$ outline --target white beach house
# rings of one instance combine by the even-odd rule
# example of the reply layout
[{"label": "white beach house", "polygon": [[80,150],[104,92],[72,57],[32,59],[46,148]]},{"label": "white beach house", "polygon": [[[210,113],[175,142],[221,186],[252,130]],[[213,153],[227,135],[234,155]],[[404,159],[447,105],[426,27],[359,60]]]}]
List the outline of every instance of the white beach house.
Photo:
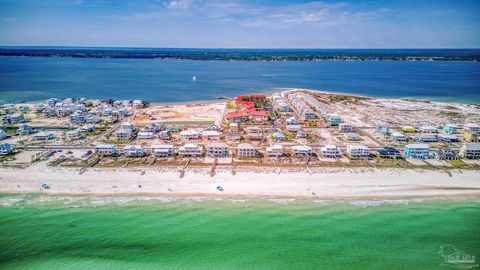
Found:
[{"label": "white beach house", "polygon": [[202,133],[202,139],[210,141],[216,141],[220,140],[221,133],[219,131],[215,130],[204,130]]},{"label": "white beach house", "polygon": [[199,139],[199,135],[200,136],[198,132],[194,130],[184,130],[180,132],[180,139],[184,141],[193,140]]},{"label": "white beach house", "polygon": [[283,150],[283,146],[277,144],[266,148],[266,152],[267,156],[272,157],[279,157],[283,155],[284,154]]},{"label": "white beach house", "polygon": [[349,133],[353,132],[353,126],[350,124],[344,123],[340,123],[338,126],[338,131],[342,133]]},{"label": "white beach house", "polygon": [[223,142],[217,142],[215,143],[211,143],[207,145],[206,149],[207,153],[206,152],[207,157],[226,157],[230,156],[229,145]]},{"label": "white beach house", "polygon": [[370,149],[367,147],[363,145],[357,144],[353,145],[348,145],[347,148],[347,154],[352,158],[369,158],[370,154]]},{"label": "white beach house", "polygon": [[107,155],[109,156],[117,154],[115,146],[111,144],[101,144],[96,146],[95,149],[96,152],[102,155]]},{"label": "white beach house", "polygon": [[139,133],[138,131],[137,138],[140,139],[154,139],[155,137],[155,133],[152,131],[140,131]]},{"label": "white beach house", "polygon": [[256,153],[257,153],[255,146],[252,145],[247,143],[242,143],[237,146],[237,157],[242,158],[252,158],[256,157]]},{"label": "white beach house", "polygon": [[470,143],[462,145],[462,146],[459,153],[461,157],[469,159],[480,159],[480,144],[473,144]]},{"label": "white beach house", "polygon": [[115,130],[115,135],[117,140],[130,140],[132,137],[132,130],[127,128],[121,128],[116,131]]},{"label": "white beach house", "polygon": [[181,156],[195,157],[200,156],[203,154],[203,147],[197,144],[189,143],[186,144],[180,147],[178,153]]},{"label": "white beach house", "polygon": [[153,145],[151,146],[152,150],[152,153],[157,157],[172,157],[174,154],[174,146],[170,144],[162,144],[158,145]]},{"label": "white beach house", "polygon": [[145,149],[142,146],[138,145],[127,145],[123,148],[123,152],[126,156],[131,157],[142,157],[146,155]]},{"label": "white beach house", "polygon": [[326,145],[322,147],[321,146],[320,151],[323,157],[328,158],[337,158],[341,157],[341,152],[339,148],[335,145]]},{"label": "white beach house", "polygon": [[292,153],[295,155],[305,155],[309,156],[313,154],[313,151],[311,147],[304,145],[296,145],[292,146]]}]

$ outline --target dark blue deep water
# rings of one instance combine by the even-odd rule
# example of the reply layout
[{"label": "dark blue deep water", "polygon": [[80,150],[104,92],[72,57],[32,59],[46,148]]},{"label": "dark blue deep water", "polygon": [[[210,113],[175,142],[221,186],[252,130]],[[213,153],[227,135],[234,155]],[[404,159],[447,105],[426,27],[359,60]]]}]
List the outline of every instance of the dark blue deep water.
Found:
[{"label": "dark blue deep water", "polygon": [[[282,62],[210,61],[144,59],[28,57],[6,56],[0,58],[0,99],[5,102],[41,100],[53,97],[63,98],[70,97],[129,99],[144,99],[156,102],[168,102],[216,99],[221,96],[232,97],[241,94],[255,92],[270,92],[276,88],[291,87],[333,91],[371,96],[390,97],[409,97],[458,102],[480,103],[480,62],[398,61],[364,61]],[[195,73],[197,80],[191,81]]]}]

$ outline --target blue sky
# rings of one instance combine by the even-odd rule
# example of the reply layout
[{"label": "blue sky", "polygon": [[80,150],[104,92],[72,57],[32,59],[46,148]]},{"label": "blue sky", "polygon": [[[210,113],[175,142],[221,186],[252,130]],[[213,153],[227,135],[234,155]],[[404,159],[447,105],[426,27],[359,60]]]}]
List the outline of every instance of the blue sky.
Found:
[{"label": "blue sky", "polygon": [[480,0],[433,1],[421,0],[401,1],[293,1],[289,0],[281,1],[213,0],[209,1],[193,0],[63,0],[0,0],[0,45],[63,46],[116,46],[139,47],[272,48],[480,48]]}]

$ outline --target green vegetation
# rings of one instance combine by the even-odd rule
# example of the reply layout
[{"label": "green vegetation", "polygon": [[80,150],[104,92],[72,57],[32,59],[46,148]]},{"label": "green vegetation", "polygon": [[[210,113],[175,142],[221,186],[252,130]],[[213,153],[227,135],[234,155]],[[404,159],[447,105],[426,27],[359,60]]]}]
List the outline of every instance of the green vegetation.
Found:
[{"label": "green vegetation", "polygon": [[226,105],[226,109],[230,109],[228,110],[234,109],[233,101],[231,100],[227,100]]},{"label": "green vegetation", "polygon": [[109,144],[126,144],[130,142],[127,140],[121,140],[111,139],[107,139],[109,140],[105,140],[102,142]]},{"label": "green vegetation", "polygon": [[328,97],[329,101],[333,103],[342,102],[348,102],[355,103],[362,100],[366,100],[368,98],[362,97],[353,96],[341,95],[329,95]]},{"label": "green vegetation", "polygon": [[465,168],[467,167],[471,167],[468,164],[460,160],[450,160],[450,163],[453,165],[457,167]]},{"label": "green vegetation", "polygon": [[100,130],[96,130],[98,131],[94,131],[85,133],[85,136],[89,137],[93,136],[97,136],[102,134],[102,131]]}]

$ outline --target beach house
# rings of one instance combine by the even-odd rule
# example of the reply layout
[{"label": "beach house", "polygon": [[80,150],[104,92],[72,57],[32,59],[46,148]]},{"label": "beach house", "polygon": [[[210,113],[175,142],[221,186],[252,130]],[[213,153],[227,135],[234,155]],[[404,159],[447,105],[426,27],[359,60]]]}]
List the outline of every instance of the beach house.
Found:
[{"label": "beach house", "polygon": [[290,106],[286,103],[282,101],[283,102],[279,102],[276,104],[276,108],[277,107],[279,111],[284,112],[289,112],[290,110]]},{"label": "beach house", "polygon": [[163,140],[170,140],[171,138],[171,132],[168,130],[162,130],[164,131],[160,131],[158,134],[158,137]]},{"label": "beach house", "polygon": [[377,127],[376,131],[380,134],[384,135],[388,135],[390,132],[390,128],[387,124],[383,123],[380,123]]},{"label": "beach house", "polygon": [[123,149],[123,153],[128,157],[142,157],[146,155],[146,151],[145,150],[142,146],[138,145],[125,145]]},{"label": "beach house", "polygon": [[470,133],[478,135],[480,135],[480,125],[472,123],[467,123],[466,125],[465,123],[464,131]]},{"label": "beach house", "polygon": [[313,151],[311,147],[310,146],[302,145],[295,145],[291,147],[292,151],[292,154],[295,155],[302,155],[311,156],[313,153]]},{"label": "beach house", "polygon": [[342,120],[340,116],[336,114],[326,114],[327,122],[328,122],[330,126],[338,126],[341,122],[342,124]]},{"label": "beach house", "polygon": [[111,156],[116,155],[117,152],[115,146],[111,144],[100,144],[102,145],[98,145],[95,147],[95,151],[101,155]]},{"label": "beach house", "polygon": [[437,128],[433,126],[429,126],[425,125],[426,126],[423,126],[419,128],[420,132],[427,134],[434,134],[438,133],[438,132]]},{"label": "beach house", "polygon": [[135,126],[132,124],[128,122],[125,122],[121,124],[121,128],[125,129],[129,129],[129,130],[133,131],[135,130]]},{"label": "beach house", "polygon": [[266,148],[266,153],[268,157],[278,157],[283,156],[284,152],[283,151],[283,146],[277,144]]},{"label": "beach house", "polygon": [[172,157],[174,154],[174,146],[170,144],[161,144],[157,145],[153,145],[151,146],[152,152],[153,153],[155,157]]},{"label": "beach house", "polygon": [[464,139],[468,142],[479,142],[480,140],[480,136],[474,133],[466,132],[464,134]]},{"label": "beach house", "polygon": [[340,158],[341,156],[341,152],[339,148],[335,145],[326,145],[322,147],[321,146],[320,151],[322,156],[326,158]]},{"label": "beach house", "polygon": [[245,121],[246,119],[246,115],[244,113],[240,112],[231,112],[226,115],[226,119],[231,123],[240,123]]},{"label": "beach house", "polygon": [[117,140],[130,140],[132,137],[132,130],[130,129],[125,128],[121,128],[115,131],[115,136]]},{"label": "beach house", "polygon": [[8,136],[8,134],[2,129],[0,129],[0,140],[6,139]]},{"label": "beach house", "polygon": [[419,142],[437,142],[438,140],[437,136],[433,134],[421,134],[416,136],[416,140]]},{"label": "beach house", "polygon": [[384,147],[384,148],[379,150],[378,152],[378,156],[384,158],[400,158],[401,156],[401,154],[399,150],[393,147]]},{"label": "beach house", "polygon": [[421,159],[427,159],[431,157],[430,152],[430,147],[426,144],[408,144],[404,146],[403,156],[404,158]]},{"label": "beach house", "polygon": [[355,159],[360,159],[369,158],[370,156],[370,149],[366,146],[358,144],[354,144],[356,145],[348,145],[347,148],[347,153],[350,158]]},{"label": "beach house", "polygon": [[194,140],[199,139],[200,136],[198,132],[197,131],[188,129],[189,130],[184,130],[180,132],[180,139],[184,141]]},{"label": "beach house", "polygon": [[250,126],[246,128],[247,136],[248,139],[253,140],[261,140],[263,136],[262,135],[262,129],[257,126]]},{"label": "beach house", "polygon": [[439,133],[438,138],[441,142],[459,142],[460,140],[457,136],[448,134],[440,134]]},{"label": "beach house", "polygon": [[356,141],[360,140],[360,136],[357,133],[353,132],[347,132],[349,133],[344,133],[343,136],[346,140],[352,141]]},{"label": "beach house", "polygon": [[202,155],[203,153],[203,147],[197,144],[191,143],[187,143],[187,144],[180,146],[178,153],[180,156],[193,157],[197,157]]},{"label": "beach house", "polygon": [[69,116],[69,120],[71,124],[83,124],[87,122],[86,119],[86,114],[80,111],[76,111],[78,112],[75,112]]},{"label": "beach house", "polygon": [[301,129],[301,125],[297,124],[287,124],[285,128],[287,131],[291,132],[295,132]]},{"label": "beach house", "polygon": [[139,131],[137,135],[137,139],[154,139],[155,137],[155,133],[152,131]]},{"label": "beach house", "polygon": [[33,139],[39,141],[45,141],[50,140],[54,138],[54,135],[52,133],[44,131],[37,133],[33,135]]},{"label": "beach house", "polygon": [[0,144],[0,156],[5,156],[13,153],[14,151],[14,149],[12,145],[7,143],[2,143],[4,144]]},{"label": "beach house", "polygon": [[442,160],[459,160],[460,158],[460,157],[456,151],[452,149],[443,149],[438,151],[438,158]]},{"label": "beach house", "polygon": [[81,134],[80,134],[79,130],[72,130],[65,132],[65,135],[67,139],[72,140],[77,140],[81,138]]},{"label": "beach house", "polygon": [[242,140],[243,137],[242,134],[238,133],[229,133],[225,135],[225,139],[228,141],[237,141]]},{"label": "beach house", "polygon": [[284,141],[286,137],[285,138],[285,134],[279,131],[272,133],[272,138],[276,141]]},{"label": "beach house", "polygon": [[444,132],[450,134],[454,134],[458,133],[458,128],[459,130],[458,126],[450,123],[446,124],[445,124],[443,128]]},{"label": "beach house", "polygon": [[401,129],[403,132],[412,133],[416,132],[416,129],[414,127],[410,126],[403,126]]},{"label": "beach house", "polygon": [[296,118],[292,116],[293,117],[288,117],[286,120],[286,125],[295,125],[299,124],[299,122]]},{"label": "beach house", "polygon": [[95,131],[95,125],[91,124],[87,124],[85,125],[80,128],[81,132],[91,132]]},{"label": "beach house", "polygon": [[467,144],[463,144],[461,148],[459,153],[461,157],[469,159],[479,159],[480,157],[480,144],[476,144],[466,143]]},{"label": "beach house", "polygon": [[223,142],[214,142],[216,143],[211,143],[206,146],[206,156],[209,157],[226,157],[230,156],[229,145]]},{"label": "beach house", "polygon": [[250,119],[256,122],[263,122],[268,121],[269,117],[269,113],[268,112],[263,110],[262,111],[250,110],[252,111],[248,111],[248,116],[249,114]]},{"label": "beach house", "polygon": [[404,142],[408,139],[407,138],[404,134],[397,132],[394,132],[390,133],[389,137],[392,141],[399,142]]},{"label": "beach house", "polygon": [[353,132],[353,126],[349,124],[345,123],[340,123],[338,126],[338,131],[341,133],[349,133]]},{"label": "beach house", "polygon": [[8,114],[2,117],[2,122],[5,124],[17,124],[22,123],[26,121],[23,115],[24,114],[13,113],[15,114]]},{"label": "beach house", "polygon": [[237,157],[240,158],[252,158],[256,157],[257,153],[256,147],[252,145],[247,143],[242,143],[237,146]]},{"label": "beach house", "polygon": [[219,141],[220,139],[221,133],[219,131],[215,130],[204,130],[202,133],[202,139],[209,141]]},{"label": "beach house", "polygon": [[231,132],[238,132],[239,128],[239,124],[237,123],[229,123],[229,128]]},{"label": "beach house", "polygon": [[298,130],[297,132],[296,130],[296,139],[298,139],[307,138],[308,136],[307,132],[306,132],[302,130]]}]

